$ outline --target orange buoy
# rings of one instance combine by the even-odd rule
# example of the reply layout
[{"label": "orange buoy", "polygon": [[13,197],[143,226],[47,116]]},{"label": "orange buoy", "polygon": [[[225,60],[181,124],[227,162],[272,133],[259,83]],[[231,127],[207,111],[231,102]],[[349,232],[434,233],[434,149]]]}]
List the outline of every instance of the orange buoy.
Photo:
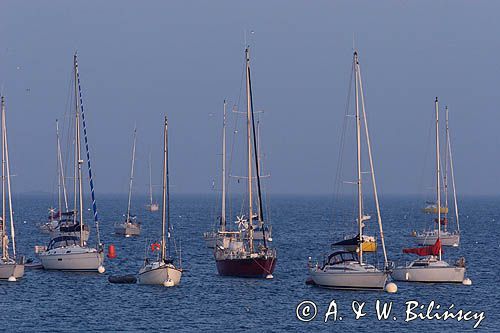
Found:
[{"label": "orange buoy", "polygon": [[108,247],[108,252],[107,256],[109,259],[113,259],[116,258],[117,254],[116,256],[115,246],[112,244],[111,243]]}]

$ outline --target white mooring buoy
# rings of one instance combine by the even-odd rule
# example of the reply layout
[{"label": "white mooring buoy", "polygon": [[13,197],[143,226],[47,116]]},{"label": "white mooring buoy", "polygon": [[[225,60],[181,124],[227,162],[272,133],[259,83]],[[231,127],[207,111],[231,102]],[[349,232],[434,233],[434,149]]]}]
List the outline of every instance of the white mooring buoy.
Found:
[{"label": "white mooring buoy", "polygon": [[98,272],[101,274],[102,274],[106,271],[105,270],[104,266],[100,265],[98,268]]},{"label": "white mooring buoy", "polygon": [[9,282],[16,282],[17,280],[15,276],[10,276],[8,279]]},{"label": "white mooring buoy", "polygon": [[465,278],[462,282],[462,284],[468,286],[472,285],[472,282],[470,278]]},{"label": "white mooring buoy", "polygon": [[266,277],[266,279],[273,279],[273,275],[272,274],[268,274]]},{"label": "white mooring buoy", "polygon": [[163,282],[163,286],[166,287],[173,287],[174,285],[174,283],[172,279],[169,278]]},{"label": "white mooring buoy", "polygon": [[391,282],[387,284],[386,283],[385,290],[386,292],[391,293],[396,293],[398,289],[397,285],[395,283]]}]

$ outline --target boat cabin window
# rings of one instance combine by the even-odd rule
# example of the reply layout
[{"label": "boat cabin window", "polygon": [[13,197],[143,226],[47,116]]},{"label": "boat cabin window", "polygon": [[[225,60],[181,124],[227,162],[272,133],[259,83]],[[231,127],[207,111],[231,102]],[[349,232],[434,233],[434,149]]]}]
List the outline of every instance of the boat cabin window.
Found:
[{"label": "boat cabin window", "polygon": [[352,261],[356,261],[358,260],[356,254],[352,252],[335,252],[329,256],[328,261],[329,264],[336,264],[344,262]]},{"label": "boat cabin window", "polygon": [[52,249],[57,248],[74,245],[78,245],[80,243],[80,239],[78,237],[74,236],[61,236],[53,239],[49,242],[48,249]]},{"label": "boat cabin window", "polygon": [[412,266],[415,267],[426,267],[430,264],[427,262],[414,262]]}]

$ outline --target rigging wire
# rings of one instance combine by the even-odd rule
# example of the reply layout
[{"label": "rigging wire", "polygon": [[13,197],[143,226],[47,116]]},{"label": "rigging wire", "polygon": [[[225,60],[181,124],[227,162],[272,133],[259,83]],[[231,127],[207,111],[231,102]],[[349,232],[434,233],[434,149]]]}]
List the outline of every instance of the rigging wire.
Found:
[{"label": "rigging wire", "polygon": [[[337,166],[334,181],[333,201],[332,210],[332,219],[335,220],[335,215],[340,209],[339,207],[340,193],[342,185],[341,176],[342,178],[343,163],[343,159],[345,144],[345,138],[347,130],[349,119],[349,113],[350,105],[351,101],[354,71],[354,62],[351,69],[351,71],[348,92],[346,101],[342,128],[340,136],[340,148],[338,154],[337,161]],[[332,222],[332,229],[335,230],[335,226]],[[338,214],[342,216],[344,214]]]}]

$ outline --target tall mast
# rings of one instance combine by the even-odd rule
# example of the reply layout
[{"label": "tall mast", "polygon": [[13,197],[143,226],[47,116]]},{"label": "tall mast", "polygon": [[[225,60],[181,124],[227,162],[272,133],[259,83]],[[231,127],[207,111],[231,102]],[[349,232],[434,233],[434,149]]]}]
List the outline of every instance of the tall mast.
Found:
[{"label": "tall mast", "polygon": [[2,108],[1,113],[2,141],[2,200],[2,259],[6,260],[8,256],[7,243],[8,238],[6,231],[6,209],[5,186],[5,106],[4,95],[1,98],[1,106]]},{"label": "tall mast", "polygon": [[136,128],[134,128],[133,142],[132,155],[131,171],[129,185],[128,203],[127,210],[126,222],[129,222],[130,217],[131,199],[133,181],[134,171],[135,158],[136,146]]},{"label": "tall mast", "polygon": [[[75,68],[76,78],[78,90],[78,97],[81,114],[83,129],[85,146],[87,162],[87,167],[89,179],[90,191],[91,189],[92,208],[94,217],[94,221],[96,229],[96,240],[99,251],[102,251],[102,245],[100,241],[99,222],[98,216],[97,205],[95,196],[95,192],[92,173],[90,153],[88,142],[84,109],[83,104],[82,93],[80,87],[79,75],[78,70],[78,64],[76,60],[76,53],[75,56]],[[81,164],[85,161],[79,160]],[[80,184],[81,182],[81,171],[80,173]],[[83,203],[81,206],[83,210]],[[80,147],[80,141],[78,141]],[[81,195],[81,200],[83,200],[82,197]],[[80,229],[83,230],[83,227]]]},{"label": "tall mast", "polygon": [[[171,249],[170,245],[171,233],[170,210],[170,198],[169,175],[169,166],[168,143],[168,125],[166,128],[166,197],[167,229],[167,258],[170,259],[171,257]],[[167,122],[167,119],[164,120]]]},{"label": "tall mast", "polygon": [[[451,147],[451,143],[449,131],[448,126],[447,127],[447,145],[449,154],[449,158],[451,173],[453,192],[454,205],[456,222],[457,224],[457,229],[460,233],[459,216],[457,198],[456,194],[455,181],[454,173],[453,160],[452,152]],[[448,117],[448,109],[446,109],[447,115]]]},{"label": "tall mast", "polygon": [[60,154],[59,147],[59,128],[58,121],[56,118],[56,135],[57,155],[57,160],[56,158],[57,164],[57,175],[58,181],[57,179],[58,195],[58,219],[60,222],[62,214],[62,209],[61,188],[61,170],[59,162],[59,152]]},{"label": "tall mast", "polygon": [[[441,205],[440,182],[440,158],[439,135],[439,116],[438,99],[436,96],[435,102],[436,124],[436,180],[437,202],[437,207],[438,229],[438,239],[440,239],[441,227]],[[439,260],[441,260],[442,255],[441,246],[439,252]]]},{"label": "tall mast", "polygon": [[151,157],[151,150],[149,153],[149,187],[150,201],[150,205],[154,204],[153,203],[152,183],[152,176]]},{"label": "tall mast", "polygon": [[11,237],[12,243],[13,259],[16,260],[16,247],[15,238],[14,221],[13,217],[12,198],[11,192],[10,173],[9,155],[8,148],[7,132],[6,123],[5,117],[6,117],[4,108],[3,117],[3,132],[5,147],[5,154],[6,176],[6,180],[7,184],[9,212],[10,226]]},{"label": "tall mast", "polygon": [[[445,219],[446,219],[448,215],[448,209],[449,211],[448,204],[448,156],[449,152],[448,147],[448,108],[446,105],[445,110],[445,148],[444,171],[443,180],[445,199],[445,208],[446,206]],[[445,232],[447,228],[447,223],[444,224]]]},{"label": "tall mast", "polygon": [[361,265],[363,261],[362,240],[362,233],[363,229],[362,226],[363,222],[362,203],[362,195],[361,172],[361,127],[359,107],[359,82],[358,78],[359,68],[358,55],[356,50],[354,53],[355,79],[355,93],[356,125],[357,151],[357,178],[358,200],[358,218],[359,238],[358,242],[359,254],[359,262]]},{"label": "tall mast", "polygon": [[249,240],[250,252],[253,252],[253,225],[252,221],[253,217],[252,180],[252,144],[251,140],[252,120],[252,114],[251,110],[252,106],[251,100],[250,79],[250,66],[249,49],[248,46],[245,50],[246,64],[246,82],[247,104],[247,152],[248,174],[248,188],[249,210],[249,215],[248,219],[249,225]]},{"label": "tall mast", "polygon": [[[257,174],[259,178],[257,179],[259,203],[259,209],[258,213],[259,221],[259,226],[263,226],[264,217],[263,204],[261,196],[260,178],[262,167],[261,169],[262,164],[261,157],[261,151],[260,128],[260,122],[261,121],[257,120],[256,125],[254,122],[255,130],[254,137],[256,161],[257,170],[259,170]],[[264,239],[265,242],[265,236]]]},{"label": "tall mast", "polygon": [[168,184],[167,186],[168,162],[168,127],[167,118],[165,115],[164,124],[164,155],[163,162],[162,197],[162,243],[161,260],[166,261],[166,210],[167,195],[166,195]]},{"label": "tall mast", "polygon": [[253,137],[253,144],[255,160],[256,177],[257,183],[258,215],[259,225],[262,230],[263,242],[264,247],[267,247],[264,227],[263,226],[264,220],[263,213],[263,204],[261,187],[260,178],[260,161],[259,146],[258,137],[256,133],[256,129],[254,111],[253,103],[253,99],[250,65],[248,68],[248,78],[249,90],[251,117]]},{"label": "tall mast", "polygon": [[74,185],[73,183],[74,189],[74,200],[73,221],[76,226],[78,218],[78,170],[79,162],[78,151],[78,147],[77,140],[79,140],[79,134],[78,136],[79,126],[79,112],[77,91],[78,89],[78,84],[76,68],[76,53],[74,56],[74,87],[75,93],[74,97],[75,101],[75,134],[74,141],[75,139],[74,150]]},{"label": "tall mast", "polygon": [[[59,126],[57,118],[56,121],[56,127],[57,143],[57,147],[58,157],[57,155],[58,163],[58,175],[62,188],[63,195],[65,207],[65,210],[67,213],[68,209],[68,201],[66,188],[64,172],[62,157],[62,153],[61,148],[60,141]],[[60,207],[60,212],[62,208],[62,203],[59,203]],[[60,213],[60,217],[61,219],[61,215]]]},{"label": "tall mast", "polygon": [[80,222],[80,246],[84,246],[83,227],[84,223],[83,212],[83,199],[82,176],[82,165],[83,161],[81,158],[81,148],[80,125],[79,117],[80,109],[80,105],[78,95],[79,90],[78,77],[78,72],[77,57],[75,53],[74,58],[75,80],[75,89],[76,111],[76,139],[75,143],[76,147],[76,154],[75,158],[76,162],[78,186],[78,192],[79,202],[78,202]]},{"label": "tall mast", "polygon": [[379,229],[384,258],[385,265],[387,268],[388,261],[386,249],[385,244],[385,239],[382,225],[382,221],[379,202],[374,167],[370,139],[366,113],[363,89],[363,86],[360,69],[358,72],[360,92],[361,99],[362,115],[364,120],[365,134],[367,142],[367,146],[370,166],[371,170],[371,174],[373,189],[374,199],[376,207],[377,213],[377,218],[379,226]]},{"label": "tall mast", "polygon": [[222,201],[221,206],[222,204],[221,211],[221,231],[225,232],[226,226],[226,100],[224,100],[223,109],[223,122],[222,145]]}]

